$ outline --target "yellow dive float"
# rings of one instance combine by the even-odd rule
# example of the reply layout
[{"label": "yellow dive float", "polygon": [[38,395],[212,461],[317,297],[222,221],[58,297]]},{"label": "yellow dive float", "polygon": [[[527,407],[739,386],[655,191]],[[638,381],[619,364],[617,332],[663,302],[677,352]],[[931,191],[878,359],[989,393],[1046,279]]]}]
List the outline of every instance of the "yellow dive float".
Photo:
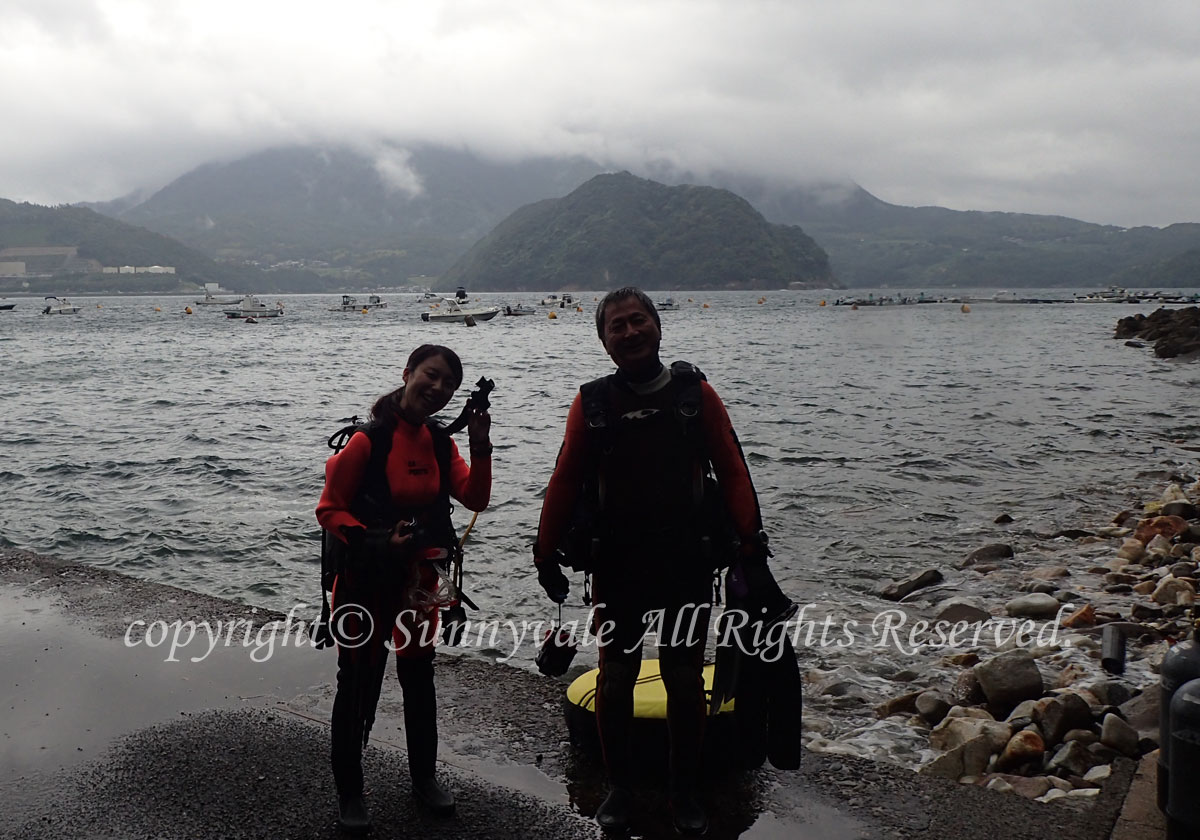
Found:
[{"label": "yellow dive float", "polygon": [[[660,672],[658,659],[643,659],[634,692],[634,709],[633,736],[635,760],[661,762],[666,760],[668,747],[666,714],[667,694]],[[568,687],[564,700],[564,712],[571,743],[600,757],[600,750],[595,711],[597,668],[580,675]],[[736,755],[736,737],[734,715],[735,701],[731,699],[721,706],[717,714],[706,718],[704,751],[718,761]],[[715,666],[707,663],[703,671],[706,708],[711,695]]]}]

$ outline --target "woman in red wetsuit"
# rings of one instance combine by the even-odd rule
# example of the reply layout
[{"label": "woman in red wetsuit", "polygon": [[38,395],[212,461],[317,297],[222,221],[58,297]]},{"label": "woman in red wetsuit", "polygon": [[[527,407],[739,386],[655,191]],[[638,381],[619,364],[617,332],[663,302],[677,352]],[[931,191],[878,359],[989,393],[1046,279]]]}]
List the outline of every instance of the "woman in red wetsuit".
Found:
[{"label": "woman in red wetsuit", "polygon": [[387,657],[388,629],[397,653],[397,675],[403,692],[405,724],[413,795],[436,813],[446,815],[454,811],[454,796],[438,782],[435,773],[437,738],[433,662],[439,606],[446,606],[454,596],[440,579],[438,562],[453,554],[455,539],[450,517],[451,496],[473,512],[487,508],[491,486],[490,418],[486,411],[472,409],[469,417],[470,465],[460,456],[453,440],[429,418],[444,408],[463,380],[462,363],[451,349],[436,345],[422,345],[408,357],[401,388],[380,398],[371,409],[372,422],[326,463],[326,482],[316,513],[320,525],[346,544],[346,558],[334,589],[333,630],[339,643],[337,689],[333,706],[331,759],[339,803],[339,825],[350,833],[366,833],[371,823],[365,803],[361,754],[372,720]]}]

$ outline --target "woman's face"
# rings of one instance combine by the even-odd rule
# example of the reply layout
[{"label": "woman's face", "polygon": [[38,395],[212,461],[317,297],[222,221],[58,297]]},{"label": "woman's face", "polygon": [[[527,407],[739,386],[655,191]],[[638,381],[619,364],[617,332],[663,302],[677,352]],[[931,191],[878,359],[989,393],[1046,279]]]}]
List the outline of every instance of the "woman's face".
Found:
[{"label": "woman's face", "polygon": [[403,374],[403,380],[406,386],[401,402],[401,407],[409,416],[424,419],[442,410],[447,404],[459,385],[449,365],[441,355],[434,355],[422,361],[413,369],[406,368]]}]

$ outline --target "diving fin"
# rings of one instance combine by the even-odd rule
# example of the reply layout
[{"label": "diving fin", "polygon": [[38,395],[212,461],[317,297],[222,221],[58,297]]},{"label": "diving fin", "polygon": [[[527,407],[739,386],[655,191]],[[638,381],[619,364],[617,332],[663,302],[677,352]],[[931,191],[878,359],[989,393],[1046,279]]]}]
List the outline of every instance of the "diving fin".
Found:
[{"label": "diving fin", "polygon": [[717,641],[716,645],[712,688],[710,694],[708,715],[715,716],[721,707],[734,697],[737,682],[740,659],[738,644],[728,627],[733,617],[722,613],[717,622]]},{"label": "diving fin", "polygon": [[803,753],[802,730],[803,683],[794,649],[790,640],[784,636],[781,655],[774,663],[763,663],[767,669],[767,758],[773,767],[782,770],[799,770]]},{"label": "diving fin", "polygon": [[739,744],[740,761],[743,769],[752,770],[762,766],[768,753],[768,714],[769,710],[767,665],[757,656],[738,650],[736,654],[739,660],[737,684],[735,688],[734,722]]}]

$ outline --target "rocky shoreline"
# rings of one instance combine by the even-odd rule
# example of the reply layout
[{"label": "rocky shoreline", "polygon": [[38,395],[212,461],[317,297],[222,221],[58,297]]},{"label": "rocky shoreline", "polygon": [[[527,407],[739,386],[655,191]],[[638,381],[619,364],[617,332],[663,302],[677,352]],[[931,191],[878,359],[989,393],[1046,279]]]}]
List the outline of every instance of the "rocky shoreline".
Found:
[{"label": "rocky shoreline", "polygon": [[1153,342],[1155,355],[1160,358],[1171,358],[1200,351],[1200,307],[1193,306],[1181,309],[1161,308],[1146,316],[1139,313],[1119,320],[1113,338],[1127,340],[1128,346],[1145,347],[1144,342]]},{"label": "rocky shoreline", "polygon": [[[1119,758],[1138,759],[1158,748],[1160,711],[1157,669],[1169,647],[1191,634],[1191,608],[1196,599],[1200,558],[1200,482],[1181,478],[1139,511],[1123,510],[1102,527],[1045,534],[1022,533],[1043,542],[1018,553],[1006,542],[984,546],[959,562],[963,585],[981,596],[938,598],[929,594],[944,576],[933,568],[885,587],[880,595],[941,623],[946,631],[958,625],[965,640],[979,624],[1014,627],[998,646],[949,646],[935,668],[906,682],[905,690],[875,708],[878,719],[901,724],[926,737],[931,751],[917,772],[1045,802],[1083,803],[1097,796]],[[1012,523],[1005,515],[997,523]]]}]

